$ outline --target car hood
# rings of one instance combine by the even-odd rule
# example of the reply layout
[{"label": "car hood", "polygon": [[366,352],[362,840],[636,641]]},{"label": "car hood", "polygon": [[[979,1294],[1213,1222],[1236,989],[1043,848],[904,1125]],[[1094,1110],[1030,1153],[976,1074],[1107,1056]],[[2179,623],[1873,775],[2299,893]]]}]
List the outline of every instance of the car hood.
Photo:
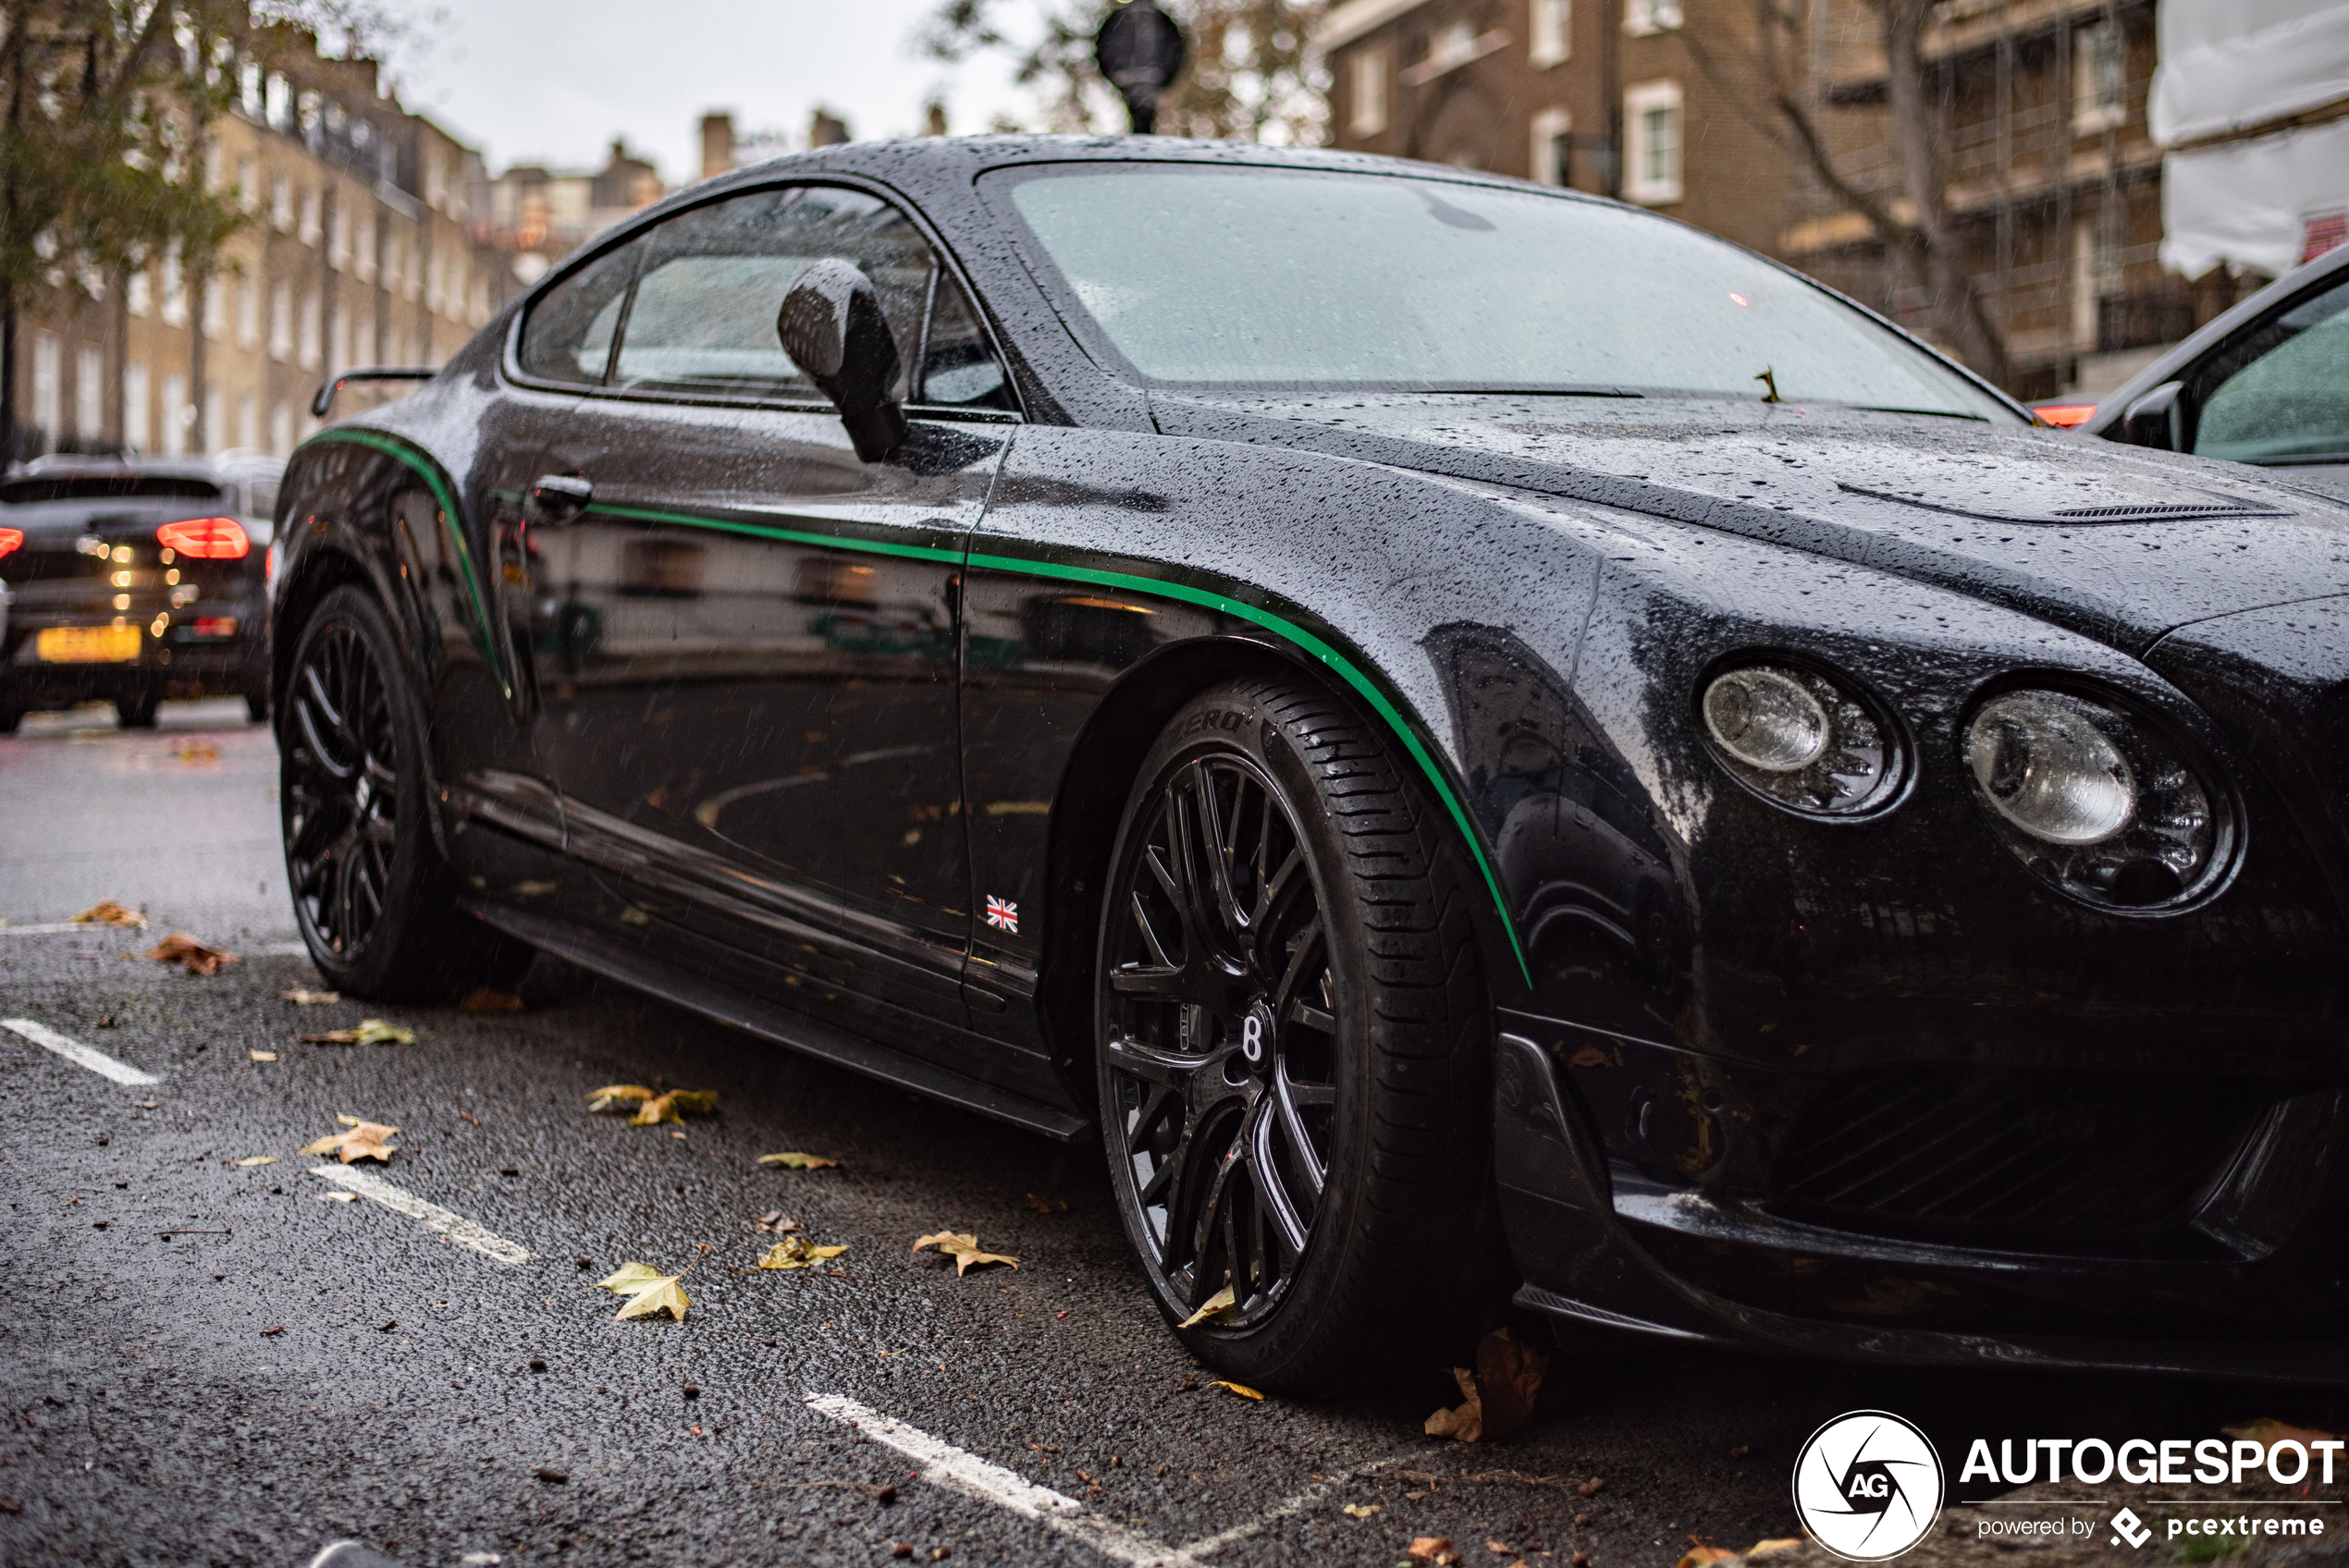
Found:
[{"label": "car hood", "polygon": [[2241,467],[2084,440],[2065,433],[1956,419],[1760,401],[1478,395],[1352,395],[1293,400],[1177,398],[1156,394],[1150,410],[1162,434],[1277,445],[1570,498],[1736,533],[1937,584],[2008,606],[2137,654],[2177,626],[2244,610],[2349,592],[2349,506]]}]

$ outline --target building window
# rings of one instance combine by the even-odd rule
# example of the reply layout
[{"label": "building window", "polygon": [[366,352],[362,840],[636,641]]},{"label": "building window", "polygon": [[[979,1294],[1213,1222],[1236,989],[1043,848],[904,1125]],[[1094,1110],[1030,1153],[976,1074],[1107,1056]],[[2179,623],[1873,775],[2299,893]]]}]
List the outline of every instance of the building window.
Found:
[{"label": "building window", "polygon": [[281,400],[273,405],[270,419],[270,450],[280,456],[291,455],[294,427],[291,409],[287,402]]},{"label": "building window", "polygon": [[358,222],[354,267],[355,275],[363,281],[372,281],[375,274],[376,224],[373,212],[362,214]]},{"label": "building window", "polygon": [[333,308],[330,331],[328,370],[338,373],[351,366],[351,314],[347,305],[338,300]]},{"label": "building window", "polygon": [[1652,205],[1673,203],[1682,199],[1682,91],[1678,81],[1663,80],[1634,85],[1626,91],[1624,119],[1628,135],[1625,196],[1633,202]]},{"label": "building window", "polygon": [[1391,56],[1384,46],[1361,49],[1349,57],[1347,66],[1349,101],[1348,133],[1358,137],[1371,137],[1383,132],[1388,125],[1387,92]]},{"label": "building window", "polygon": [[1571,118],[1565,110],[1551,108],[1535,113],[1531,125],[1530,173],[1536,183],[1561,187],[1572,184],[1571,148]]},{"label": "building window", "polygon": [[188,433],[193,411],[188,405],[188,390],[186,379],[181,374],[170,374],[163,378],[163,441],[166,454],[171,456],[185,455],[188,449]]},{"label": "building window", "polygon": [[298,325],[299,343],[298,364],[306,370],[318,368],[322,352],[321,333],[321,299],[315,291],[305,291],[301,300]]},{"label": "building window", "polygon": [[153,288],[144,265],[134,268],[128,274],[126,288],[126,307],[132,315],[141,317],[149,316],[153,310]]},{"label": "building window", "polygon": [[1571,56],[1571,0],[1531,0],[1529,61],[1535,68],[1546,68],[1564,62]]},{"label": "building window", "polygon": [[203,330],[207,337],[216,341],[222,337],[227,328],[227,307],[228,281],[225,276],[216,273],[204,280],[203,311]]},{"label": "building window", "polygon": [[270,201],[270,221],[277,230],[290,232],[294,226],[295,217],[292,190],[289,180],[282,176],[271,181]]},{"label": "building window", "polygon": [[294,348],[292,304],[289,285],[280,280],[272,286],[270,306],[269,354],[281,362],[291,358]]},{"label": "building window", "polygon": [[206,389],[203,407],[203,421],[201,435],[203,448],[208,453],[216,453],[228,447],[225,389],[215,384]]},{"label": "building window", "polygon": [[186,325],[188,312],[183,269],[179,252],[175,249],[165,253],[161,265],[161,320],[166,325],[177,326]]},{"label": "building window", "polygon": [[151,418],[147,365],[142,360],[128,361],[124,369],[124,446],[134,455],[147,451],[151,445]]},{"label": "building window", "polygon": [[1625,31],[1637,37],[1679,29],[1682,25],[1682,8],[1679,0],[1627,0],[1623,26]]},{"label": "building window", "polygon": [[252,156],[240,158],[238,177],[238,205],[247,213],[258,213],[261,205],[257,163]]},{"label": "building window", "polygon": [[54,447],[62,433],[62,345],[55,334],[37,330],[32,337],[32,418],[44,438]]},{"label": "building window", "polygon": [[331,221],[327,264],[336,271],[348,270],[351,260],[351,225],[347,207],[338,202]]},{"label": "building window", "polygon": [[84,446],[94,446],[103,439],[105,421],[104,398],[105,374],[103,350],[95,346],[85,346],[80,349],[78,356],[75,394],[76,407],[76,435]]},{"label": "building window", "polygon": [[2079,28],[2074,35],[2074,63],[2073,123],[2075,134],[2097,134],[2121,126],[2126,118],[2125,42],[2119,28],[2108,19]]},{"label": "building window", "polygon": [[298,235],[303,244],[315,246],[322,237],[323,200],[321,190],[315,187],[307,187],[301,191],[300,222]]},{"label": "building window", "polygon": [[236,283],[238,304],[237,343],[247,349],[256,347],[260,340],[260,312],[258,282],[251,272],[240,272]]}]

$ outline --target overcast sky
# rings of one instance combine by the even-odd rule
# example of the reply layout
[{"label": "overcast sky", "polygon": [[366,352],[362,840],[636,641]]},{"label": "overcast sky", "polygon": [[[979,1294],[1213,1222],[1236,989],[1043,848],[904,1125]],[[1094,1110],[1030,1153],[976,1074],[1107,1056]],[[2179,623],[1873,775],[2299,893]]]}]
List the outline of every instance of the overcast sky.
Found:
[{"label": "overcast sky", "polygon": [[[1027,98],[1010,84],[1003,61],[982,61],[953,68],[916,54],[910,41],[936,0],[450,0],[445,20],[390,55],[402,102],[483,150],[492,172],[523,161],[561,168],[599,166],[615,136],[652,157],[671,187],[699,176],[698,121],[707,110],[732,110],[739,131],[782,130],[803,147],[811,111],[819,104],[845,118],[858,140],[916,133],[929,96],[942,92],[955,132],[985,129],[999,113],[1020,117]],[[1023,0],[999,0],[1008,21],[1030,14]],[[424,13],[432,0],[412,0],[408,14]]]}]

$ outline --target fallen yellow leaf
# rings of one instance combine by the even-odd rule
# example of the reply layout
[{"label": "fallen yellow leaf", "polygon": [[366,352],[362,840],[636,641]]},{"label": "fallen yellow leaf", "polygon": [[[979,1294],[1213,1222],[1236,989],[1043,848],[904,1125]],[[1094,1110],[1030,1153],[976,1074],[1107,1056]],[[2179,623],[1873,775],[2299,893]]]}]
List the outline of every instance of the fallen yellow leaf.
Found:
[{"label": "fallen yellow leaf", "polygon": [[704,1115],[715,1112],[718,1097],[714,1091],[692,1091],[674,1090],[646,1099],[631,1119],[631,1125],[655,1125],[664,1122],[683,1122],[684,1111]]},{"label": "fallen yellow leaf", "polygon": [[256,1050],[249,1051],[250,1060],[258,1063],[275,1062],[280,1059],[277,1052]]},{"label": "fallen yellow leaf", "polygon": [[342,1164],[350,1164],[364,1158],[386,1163],[397,1150],[385,1141],[400,1131],[398,1127],[376,1123],[348,1115],[338,1115],[338,1120],[351,1131],[322,1138],[303,1147],[300,1152],[304,1155],[335,1154]]},{"label": "fallen yellow leaf", "polygon": [[653,1097],[656,1091],[644,1086],[621,1084],[604,1087],[589,1094],[587,1109],[592,1113],[604,1113],[631,1109]]},{"label": "fallen yellow leaf", "polygon": [[486,987],[480,987],[468,992],[459,1004],[460,1010],[469,1013],[523,1012],[526,1009],[522,998],[515,994]]},{"label": "fallen yellow leaf", "polygon": [[943,1255],[954,1256],[956,1263],[958,1278],[971,1267],[1001,1263],[1017,1268],[1018,1260],[1015,1257],[984,1252],[978,1245],[976,1234],[942,1231],[918,1238],[911,1249],[916,1253],[933,1245]]},{"label": "fallen yellow leaf", "polygon": [[277,1156],[259,1155],[241,1158],[233,1162],[237,1167],[254,1167],[277,1162]]},{"label": "fallen yellow leaf", "polygon": [[161,962],[180,963],[190,974],[201,976],[214,976],[223,966],[242,962],[238,955],[209,947],[184,932],[172,934],[145,954],[147,958]]},{"label": "fallen yellow leaf", "polygon": [[1748,1559],[1788,1551],[1800,1548],[1805,1544],[1805,1537],[1784,1537],[1762,1540],[1747,1550],[1742,1555]]},{"label": "fallen yellow leaf", "polygon": [[763,1166],[806,1170],[837,1167],[840,1162],[834,1159],[796,1151],[789,1151],[757,1157],[756,1163]]},{"label": "fallen yellow leaf", "polygon": [[105,900],[69,918],[68,924],[83,924],[143,929],[147,923],[145,916],[112,900]]},{"label": "fallen yellow leaf", "polygon": [[1032,1193],[1026,1195],[1026,1201],[1028,1207],[1040,1214],[1064,1213],[1068,1211],[1068,1203],[1064,1199]]},{"label": "fallen yellow leaf", "polygon": [[1452,1540],[1448,1537],[1421,1537],[1415,1538],[1406,1550],[1407,1556],[1416,1562],[1430,1562],[1441,1561],[1452,1552]]},{"label": "fallen yellow leaf", "polygon": [[326,1005],[338,1002],[341,999],[339,992],[332,990],[314,990],[295,988],[281,992],[282,998],[298,1006]]},{"label": "fallen yellow leaf", "polygon": [[1261,1401],[1265,1397],[1261,1391],[1249,1387],[1227,1380],[1216,1379],[1215,1384],[1225,1388],[1235,1393],[1250,1400]]},{"label": "fallen yellow leaf", "polygon": [[216,763],[221,759],[216,744],[207,740],[196,739],[182,743],[172,748],[170,755],[184,765],[193,766]]},{"label": "fallen yellow leaf", "polygon": [[666,1311],[676,1321],[683,1321],[692,1304],[679,1283],[683,1276],[666,1276],[642,1263],[631,1261],[596,1285],[626,1298],[613,1321],[650,1317]]},{"label": "fallen yellow leaf", "polygon": [[761,1257],[756,1267],[762,1269],[793,1269],[810,1267],[818,1262],[841,1256],[848,1250],[844,1245],[819,1246],[810,1244],[802,1235],[788,1235]]},{"label": "fallen yellow leaf", "polygon": [[1383,1510],[1384,1504],[1352,1504],[1344,1506],[1343,1513],[1359,1520],[1367,1519]]},{"label": "fallen yellow leaf", "polygon": [[299,1036],[303,1043],[339,1044],[411,1044],[416,1037],[413,1030],[395,1025],[379,1018],[368,1018],[354,1027]]},{"label": "fallen yellow leaf", "polygon": [[1214,1294],[1195,1312],[1177,1327],[1188,1329],[1232,1308],[1236,1305],[1236,1289],[1228,1284]]}]

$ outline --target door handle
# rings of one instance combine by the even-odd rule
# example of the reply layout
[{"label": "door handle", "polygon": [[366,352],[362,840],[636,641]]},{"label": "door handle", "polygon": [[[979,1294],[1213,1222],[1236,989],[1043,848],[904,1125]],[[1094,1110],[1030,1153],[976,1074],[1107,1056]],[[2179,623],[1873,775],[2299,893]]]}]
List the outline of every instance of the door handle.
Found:
[{"label": "door handle", "polygon": [[535,527],[564,527],[577,521],[591,503],[594,492],[592,484],[583,476],[572,474],[546,474],[530,485],[523,501],[523,517]]}]

